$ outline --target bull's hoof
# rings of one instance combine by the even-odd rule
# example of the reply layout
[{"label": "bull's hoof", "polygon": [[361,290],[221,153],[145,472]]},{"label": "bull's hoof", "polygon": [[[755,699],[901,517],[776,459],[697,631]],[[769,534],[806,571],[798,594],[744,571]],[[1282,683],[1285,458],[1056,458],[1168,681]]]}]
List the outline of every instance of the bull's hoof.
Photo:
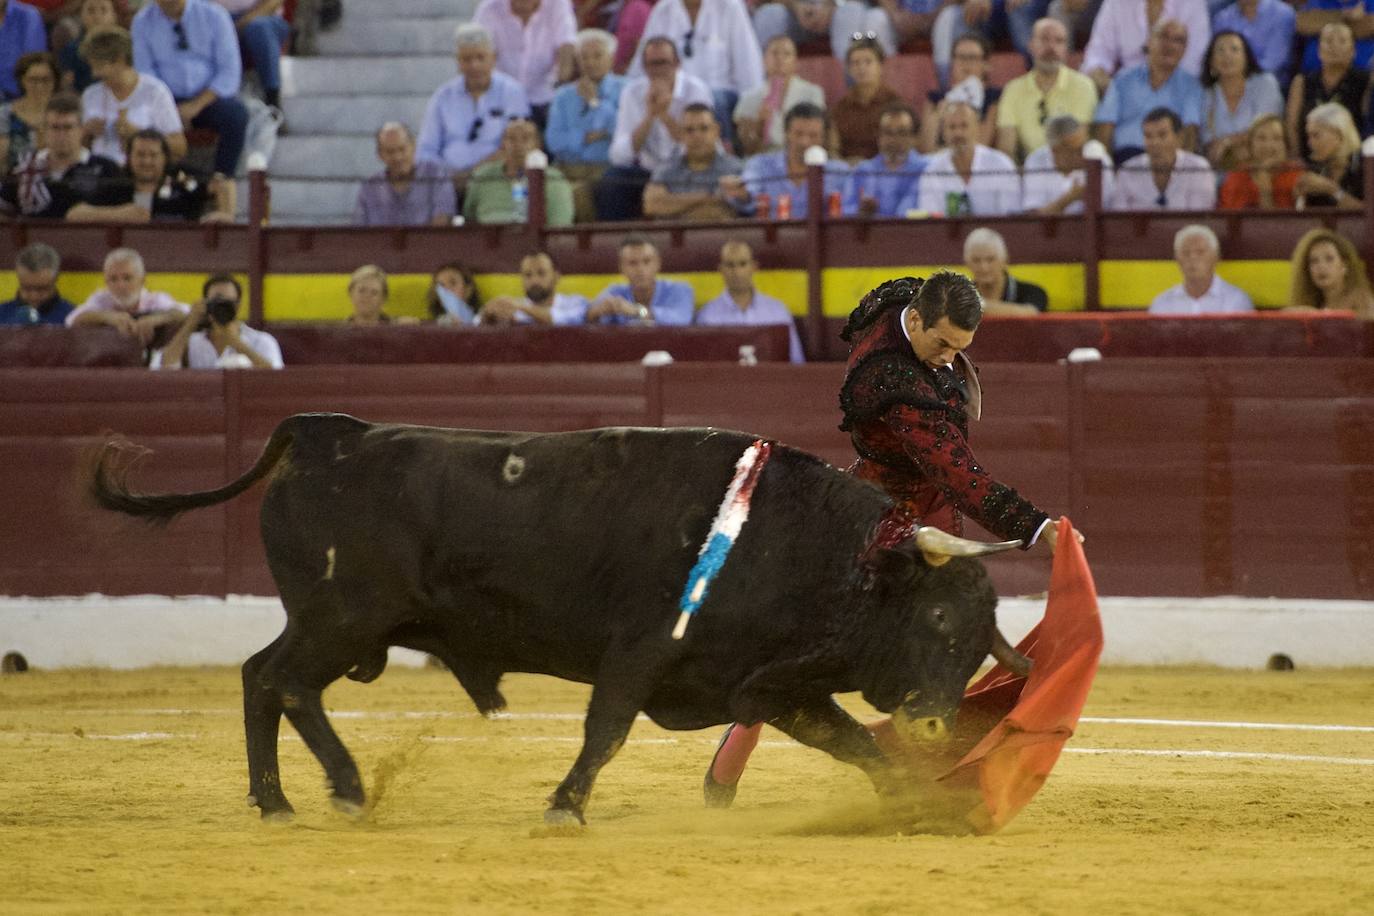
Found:
[{"label": "bull's hoof", "polygon": [[331,804],[334,809],[355,821],[359,821],[364,818],[366,811],[362,802],[338,796],[331,796]]},{"label": "bull's hoof", "polygon": [[724,809],[731,806],[736,795],[738,784],[727,784],[721,783],[714,779],[709,766],[704,779],[703,787],[705,806],[709,808]]},{"label": "bull's hoof", "polygon": [[261,812],[261,820],[264,824],[281,825],[291,824],[294,821],[295,813],[293,809],[289,808],[267,811],[265,810]]},{"label": "bull's hoof", "polygon": [[585,820],[579,812],[561,808],[549,808],[544,813],[544,825],[546,829],[555,833],[580,833],[585,824]]}]

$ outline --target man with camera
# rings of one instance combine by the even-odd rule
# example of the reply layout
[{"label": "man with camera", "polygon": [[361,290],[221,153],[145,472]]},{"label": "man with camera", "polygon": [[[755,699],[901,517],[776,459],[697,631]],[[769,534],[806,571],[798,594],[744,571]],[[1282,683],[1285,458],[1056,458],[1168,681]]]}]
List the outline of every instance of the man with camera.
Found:
[{"label": "man with camera", "polygon": [[237,319],[242,291],[239,283],[228,274],[214,274],[204,282],[201,300],[192,304],[187,318],[163,349],[154,352],[150,365],[152,369],[179,369],[184,365],[192,369],[210,369],[247,368],[280,369],[284,366],[278,342],[271,335],[245,325]]}]

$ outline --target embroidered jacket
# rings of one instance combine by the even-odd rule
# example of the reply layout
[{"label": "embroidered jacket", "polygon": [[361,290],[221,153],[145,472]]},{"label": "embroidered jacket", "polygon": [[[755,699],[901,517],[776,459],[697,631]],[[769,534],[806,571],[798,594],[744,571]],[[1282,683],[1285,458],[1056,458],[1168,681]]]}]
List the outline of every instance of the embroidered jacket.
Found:
[{"label": "embroidered jacket", "polygon": [[852,346],[839,400],[845,418],[839,428],[849,433],[859,458],[851,472],[882,486],[902,509],[928,524],[961,535],[964,514],[1000,539],[1030,541],[1048,515],[1012,489],[994,479],[981,465],[967,443],[970,412],[976,420],[982,400],[974,366],[962,353],[955,366],[934,370],[917,359],[900,325],[902,310],[913,302],[922,280],[907,277],[884,284],[868,295],[852,313],[842,336]]}]

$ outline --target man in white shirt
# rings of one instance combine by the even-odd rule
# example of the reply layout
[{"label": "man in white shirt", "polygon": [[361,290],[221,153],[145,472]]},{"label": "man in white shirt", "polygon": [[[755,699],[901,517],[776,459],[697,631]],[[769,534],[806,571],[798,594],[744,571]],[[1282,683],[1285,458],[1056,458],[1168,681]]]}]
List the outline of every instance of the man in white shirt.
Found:
[{"label": "man in white shirt", "polygon": [[1221,279],[1215,272],[1219,257],[1219,242],[1214,232],[1206,226],[1194,224],[1181,228],[1174,237],[1174,255],[1183,276],[1183,282],[1166,290],[1155,297],[1148,310],[1153,315],[1208,315],[1249,313],[1254,311],[1253,303],[1245,292]]},{"label": "man in white shirt", "polygon": [[741,96],[764,83],[765,75],[760,45],[742,0],[659,0],[648,17],[642,34],[646,37],[628,73],[632,79],[645,73],[640,63],[646,42],[656,36],[666,36],[678,51],[683,72],[696,77],[709,86],[714,96],[714,108],[725,141],[733,141],[733,110]]},{"label": "man in white shirt", "polygon": [[641,56],[645,76],[630,80],[621,93],[615,128],[609,154],[611,165],[596,186],[594,193],[598,218],[602,220],[636,219],[642,215],[642,194],[652,172],[670,162],[675,154],[682,150],[682,133],[679,121],[688,104],[699,103],[714,107],[713,93],[704,82],[680,70],[678,53],[673,42],[664,36],[655,36],[645,41]]},{"label": "man in white shirt", "polygon": [[284,366],[279,344],[273,336],[245,325],[237,318],[242,294],[241,285],[229,274],[216,274],[207,279],[203,286],[201,299],[191,305],[189,314],[165,347],[154,352],[149,364],[152,369],[179,369],[185,366],[192,369],[234,369],[243,368],[280,369]]},{"label": "man in white shirt", "polygon": [[1018,213],[1021,209],[1021,180],[1014,162],[1002,152],[977,143],[978,115],[966,101],[948,102],[942,120],[942,131],[948,147],[929,158],[919,183],[918,208],[933,215],[948,216],[994,216]]},{"label": "man in white shirt", "polygon": [[1147,113],[1143,126],[1145,152],[1125,162],[1118,171],[1111,209],[1122,210],[1212,210],[1216,203],[1216,178],[1205,157],[1181,150],[1182,122],[1176,113],[1166,108],[1157,108]]},{"label": "man in white shirt", "polygon": [[704,304],[695,314],[694,323],[701,326],[758,325],[785,325],[788,329],[790,362],[803,363],[805,359],[799,336],[791,312],[784,303],[757,290],[754,284],[754,275],[758,265],[750,246],[743,241],[733,240],[725,243],[721,250],[720,270],[725,288],[720,295]]},{"label": "man in white shirt", "polygon": [[[1079,214],[1083,213],[1087,166],[1084,148],[1088,141],[1088,127],[1069,114],[1051,119],[1045,126],[1046,145],[1031,152],[1024,163],[1022,203],[1025,211],[1044,215]],[[1110,158],[1103,154],[1101,201],[1105,204],[1113,199],[1114,176]]]},{"label": "man in white shirt", "polygon": [[485,27],[492,37],[498,70],[514,78],[525,88],[533,118],[542,133],[545,129],[548,110],[556,85],[572,80],[576,74],[574,43],[577,27],[571,0],[482,0],[473,16],[473,21]]},{"label": "man in white shirt", "polygon": [[525,255],[520,262],[520,272],[524,297],[502,296],[491,299],[483,305],[477,317],[477,323],[491,325],[531,324],[554,325],[582,324],[588,305],[586,299],[579,295],[567,295],[556,292],[562,274],[552,256],[543,250]]}]

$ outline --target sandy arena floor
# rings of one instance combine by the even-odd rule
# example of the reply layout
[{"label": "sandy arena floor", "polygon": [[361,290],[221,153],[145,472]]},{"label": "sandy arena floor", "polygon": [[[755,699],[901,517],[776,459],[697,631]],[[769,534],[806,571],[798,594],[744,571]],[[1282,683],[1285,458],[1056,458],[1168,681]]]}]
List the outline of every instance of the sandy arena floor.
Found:
[{"label": "sandy arena floor", "polygon": [[[243,802],[246,784],[237,669],[33,672],[0,680],[0,912],[485,913],[1086,913],[1374,913],[1374,673],[1367,670],[1287,673],[1165,669],[1107,669],[1101,674],[1085,715],[1098,719],[1163,719],[1171,723],[1085,721],[1041,796],[1006,831],[992,837],[872,836],[853,833],[874,800],[863,775],[771,732],[756,754],[732,811],[703,811],[699,786],[717,733],[667,733],[644,721],[598,783],[581,837],[539,836],[543,799],[562,777],[578,749],[585,688],[544,678],[509,677],[505,684],[513,718],[484,722],[444,671],[392,669],[374,686],[340,683],[325,696],[336,726],[362,768],[376,805],[363,823],[350,823],[327,806],[320,769],[285,723],[281,775],[299,815],[291,826],[264,826]],[[1360,727],[1343,729],[1222,727],[1220,721]]]}]

